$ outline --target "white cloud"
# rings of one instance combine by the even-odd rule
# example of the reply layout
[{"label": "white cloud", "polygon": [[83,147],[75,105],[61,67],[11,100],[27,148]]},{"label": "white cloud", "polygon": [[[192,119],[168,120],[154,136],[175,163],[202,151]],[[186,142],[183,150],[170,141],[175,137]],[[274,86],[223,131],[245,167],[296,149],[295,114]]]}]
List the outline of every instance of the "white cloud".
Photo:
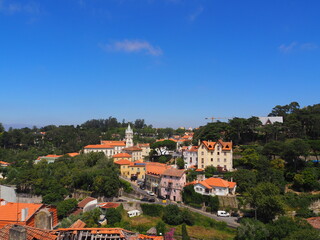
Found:
[{"label": "white cloud", "polygon": [[0,0],[0,13],[10,14],[21,13],[35,14],[39,14],[40,12],[40,8],[39,4],[35,3],[36,2],[30,1],[28,2],[23,4],[19,2],[15,1]]},{"label": "white cloud", "polygon": [[101,45],[101,46],[104,50],[111,51],[115,51],[131,53],[138,52],[143,52],[149,55],[158,56],[162,55],[163,53],[161,49],[162,48],[152,46],[149,42],[142,40],[124,40],[122,41],[117,41],[113,43],[109,44]]},{"label": "white cloud", "polygon": [[292,51],[297,45],[297,42],[293,42],[288,45],[283,44],[279,46],[279,50],[284,53],[288,53]]},{"label": "white cloud", "polygon": [[194,21],[195,21],[197,17],[201,14],[202,14],[202,13],[204,9],[201,5],[200,7],[197,8],[195,12],[189,15],[189,20],[193,22]]},{"label": "white cloud", "polygon": [[318,48],[318,45],[310,42],[304,43],[293,42],[288,45],[283,44],[279,46],[279,50],[284,53],[289,53],[293,51],[298,50],[303,51],[314,50]]}]

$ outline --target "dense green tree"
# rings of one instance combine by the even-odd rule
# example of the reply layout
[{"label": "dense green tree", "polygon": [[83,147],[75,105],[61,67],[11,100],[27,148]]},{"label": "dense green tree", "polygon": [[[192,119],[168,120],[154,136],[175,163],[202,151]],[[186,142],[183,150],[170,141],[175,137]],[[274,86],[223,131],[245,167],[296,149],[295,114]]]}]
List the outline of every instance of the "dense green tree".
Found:
[{"label": "dense green tree", "polygon": [[115,226],[113,225],[121,221],[122,217],[120,211],[117,209],[114,208],[110,208],[106,210],[105,215],[105,216],[107,220],[107,224],[111,226]]},{"label": "dense green tree", "polygon": [[184,169],[184,164],[185,164],[183,159],[181,158],[177,158],[176,161],[176,163],[178,167],[178,169]]},{"label": "dense green tree", "polygon": [[241,221],[241,225],[237,228],[237,233],[235,239],[238,240],[267,240],[269,236],[269,232],[267,228],[262,222],[252,219],[246,218],[248,219],[244,219]]},{"label": "dense green tree", "polygon": [[167,205],[164,209],[163,218],[162,218],[164,222],[170,225],[178,225],[182,223],[183,222],[183,218],[180,210],[178,206],[177,205],[169,204],[171,205]]},{"label": "dense green tree", "polygon": [[237,182],[237,192],[241,193],[246,192],[248,192],[249,189],[255,187],[257,182],[256,176],[256,172],[251,170],[243,169],[239,169],[233,173],[234,181]]},{"label": "dense green tree", "polygon": [[158,237],[159,236],[164,236],[164,235],[166,232],[166,225],[161,219],[159,222],[158,220],[156,227]]},{"label": "dense green tree", "polygon": [[182,224],[182,240],[189,240],[190,238],[188,235],[186,224],[184,224],[186,223]]},{"label": "dense green tree", "polygon": [[249,197],[248,199],[252,207],[256,210],[257,218],[262,221],[265,222],[269,222],[274,219],[276,215],[285,213],[284,212],[284,205],[282,200],[279,195],[280,193],[280,189],[275,185],[271,183],[259,183],[256,187],[251,189],[249,192]]},{"label": "dense green tree", "polygon": [[72,199],[69,199],[62,201],[57,204],[58,217],[60,218],[64,218],[65,217],[73,210],[77,207],[78,201],[76,199],[70,198]]}]

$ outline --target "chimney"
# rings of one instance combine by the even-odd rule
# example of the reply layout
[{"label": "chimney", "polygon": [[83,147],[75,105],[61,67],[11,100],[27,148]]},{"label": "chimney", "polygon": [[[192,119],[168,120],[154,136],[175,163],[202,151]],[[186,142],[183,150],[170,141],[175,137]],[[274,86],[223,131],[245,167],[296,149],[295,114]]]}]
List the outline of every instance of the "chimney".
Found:
[{"label": "chimney", "polygon": [[13,225],[13,226],[9,231],[9,240],[25,240],[27,239],[26,228],[25,230],[24,226],[18,225]]},{"label": "chimney", "polygon": [[21,210],[21,220],[22,222],[25,221],[28,215],[28,208],[25,208]]}]

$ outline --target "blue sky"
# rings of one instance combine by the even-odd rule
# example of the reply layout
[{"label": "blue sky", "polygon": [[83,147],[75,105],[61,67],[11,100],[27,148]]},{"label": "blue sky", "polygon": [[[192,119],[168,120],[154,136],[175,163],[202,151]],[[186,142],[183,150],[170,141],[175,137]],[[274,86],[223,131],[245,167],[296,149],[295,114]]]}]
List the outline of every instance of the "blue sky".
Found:
[{"label": "blue sky", "polygon": [[0,81],[1,85],[0,104],[0,122],[7,124],[20,123],[33,125],[64,124],[79,124],[90,119],[114,117],[130,121],[143,117],[147,123],[159,127],[195,127],[206,124],[205,117],[246,117],[267,115],[275,105],[283,105],[296,101],[305,106],[319,103],[320,75],[320,0],[254,0],[250,1],[228,0],[32,0],[0,0]]}]

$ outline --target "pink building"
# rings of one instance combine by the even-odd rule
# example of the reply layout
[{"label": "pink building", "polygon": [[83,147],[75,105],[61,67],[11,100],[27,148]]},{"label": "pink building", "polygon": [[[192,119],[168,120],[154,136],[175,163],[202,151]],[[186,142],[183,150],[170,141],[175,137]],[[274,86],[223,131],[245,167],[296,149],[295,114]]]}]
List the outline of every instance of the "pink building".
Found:
[{"label": "pink building", "polygon": [[168,199],[174,201],[182,201],[182,195],[183,187],[185,186],[186,182],[186,176],[185,171],[184,169],[180,170],[176,169],[167,169],[162,173],[160,183],[160,195],[167,198]]}]

